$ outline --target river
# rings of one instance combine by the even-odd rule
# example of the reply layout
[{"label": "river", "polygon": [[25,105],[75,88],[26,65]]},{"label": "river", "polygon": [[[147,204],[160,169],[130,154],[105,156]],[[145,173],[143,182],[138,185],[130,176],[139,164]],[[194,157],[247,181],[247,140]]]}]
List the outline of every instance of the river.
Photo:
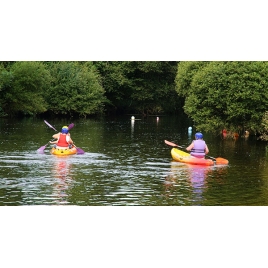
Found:
[{"label": "river", "polygon": [[253,134],[246,138],[240,136],[237,140],[207,133],[203,133],[210,150],[209,156],[229,159],[229,166],[198,167],[172,161],[170,152],[172,147],[165,144],[164,139],[186,147],[194,137],[194,127],[192,133],[188,134],[189,120],[183,118],[165,116],[142,118],[138,116],[131,121],[131,115],[121,117],[106,117],[99,119],[47,119],[47,121],[59,131],[63,125],[74,123],[71,134],[76,146],[84,150],[84,154],[62,157],[51,155],[49,151],[50,145],[46,146],[44,153],[38,153],[37,149],[48,143],[55,131],[47,126],[42,119],[31,118],[17,119],[0,119],[1,152],[0,161],[0,206],[46,205],[110,206],[235,206],[268,205],[268,172],[267,143],[257,140]]}]

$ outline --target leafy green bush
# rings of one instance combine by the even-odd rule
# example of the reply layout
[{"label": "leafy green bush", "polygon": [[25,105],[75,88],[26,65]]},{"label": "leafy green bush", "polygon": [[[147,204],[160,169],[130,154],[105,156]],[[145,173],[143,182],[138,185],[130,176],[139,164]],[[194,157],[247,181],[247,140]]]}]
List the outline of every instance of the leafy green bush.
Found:
[{"label": "leafy green bush", "polygon": [[[263,117],[268,107],[268,62],[242,62],[202,62],[180,63],[178,69],[176,80],[176,89],[178,94],[185,97],[185,104],[184,109],[187,115],[192,118],[196,126],[199,130],[212,131],[218,131],[224,128],[238,131],[246,129],[256,132],[262,131],[261,125]],[[189,69],[195,71],[188,72]]]},{"label": "leafy green bush", "polygon": [[108,101],[104,95],[104,90],[100,83],[100,78],[95,67],[91,63],[65,62],[55,62],[53,63],[49,63],[49,68],[51,73],[52,79],[51,87],[46,92],[46,100],[48,104],[48,109],[56,114],[62,114],[77,115],[86,117],[87,115],[99,113],[103,113],[104,104]]},{"label": "leafy green bush", "polygon": [[50,81],[50,76],[49,71],[47,71],[44,64],[40,62],[16,62],[10,66],[9,70],[5,69],[2,64],[0,75],[0,88],[1,106],[4,113],[11,115],[21,112],[22,113],[31,115],[43,112],[47,110],[47,105],[43,97],[44,90],[49,87]]}]

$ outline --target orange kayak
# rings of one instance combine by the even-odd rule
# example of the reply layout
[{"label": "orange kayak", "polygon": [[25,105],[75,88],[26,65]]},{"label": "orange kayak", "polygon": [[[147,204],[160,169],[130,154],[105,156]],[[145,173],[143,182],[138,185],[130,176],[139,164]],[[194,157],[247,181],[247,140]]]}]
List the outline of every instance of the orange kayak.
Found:
[{"label": "orange kayak", "polygon": [[171,151],[171,155],[173,159],[174,160],[176,161],[185,163],[189,164],[200,165],[204,165],[209,166],[214,165],[214,161],[210,159],[201,158],[197,158],[190,155],[190,154],[180,150],[176,148],[173,148]]}]

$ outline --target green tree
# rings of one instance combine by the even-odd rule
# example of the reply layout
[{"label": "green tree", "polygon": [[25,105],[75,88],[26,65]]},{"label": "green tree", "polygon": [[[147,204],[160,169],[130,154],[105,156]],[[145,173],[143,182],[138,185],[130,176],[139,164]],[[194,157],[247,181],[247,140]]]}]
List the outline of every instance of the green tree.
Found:
[{"label": "green tree", "polygon": [[176,80],[176,89],[179,94],[185,97],[185,103],[184,107],[186,114],[193,119],[196,127],[201,130],[212,131],[217,131],[223,128],[227,128],[231,130],[241,130],[244,128],[257,132],[262,131],[262,121],[268,105],[268,63],[264,62],[211,62],[200,66],[200,62],[196,62],[195,72],[188,81],[187,85],[182,86],[179,81],[187,81],[188,78],[184,79],[185,73],[180,71],[188,64],[180,63],[178,70]]},{"label": "green tree", "polygon": [[9,70],[5,69],[2,64],[0,78],[1,90],[0,88],[1,104],[2,110],[9,115],[13,115],[19,113],[31,115],[39,113],[46,111],[47,107],[43,97],[44,90],[49,86],[50,81],[50,77],[49,73],[46,69],[44,64],[39,62],[16,62],[11,65],[7,66]]},{"label": "green tree", "polygon": [[132,99],[133,105],[138,111],[144,114],[149,114],[165,112],[169,112],[177,110],[177,105],[180,101],[176,93],[174,80],[177,69],[177,62],[150,61],[148,62],[128,62],[128,73],[127,75],[133,84],[130,98]]},{"label": "green tree", "polygon": [[106,107],[107,111],[118,111],[125,110],[129,106],[130,100],[128,97],[128,91],[131,87],[131,82],[126,76],[125,62],[113,61],[98,61],[93,63],[98,70],[101,76],[101,83],[105,91],[105,95],[110,102]]},{"label": "green tree", "polygon": [[177,93],[181,96],[185,97],[190,94],[189,93],[192,87],[191,86],[192,81],[195,74],[207,65],[209,64],[209,62],[205,62],[201,61],[201,62],[192,61],[188,61],[186,62],[180,62],[178,65],[177,73],[175,79],[175,85]]},{"label": "green tree", "polygon": [[50,69],[52,77],[52,85],[46,93],[46,99],[49,105],[49,110],[56,114],[62,114],[77,115],[86,117],[87,115],[101,113],[103,112],[104,104],[108,101],[104,95],[104,90],[101,85],[99,75],[92,63],[88,62],[81,63],[77,62],[54,62],[52,63],[47,63]]},{"label": "green tree", "polygon": [[147,62],[133,61],[126,61],[124,62],[94,62],[102,76],[102,84],[105,89],[107,98],[110,100],[113,106],[114,110],[119,110],[119,112],[137,112],[145,114],[150,114],[162,112],[174,112],[182,105],[178,105],[181,99],[176,93],[174,80],[177,69],[177,62],[163,62],[151,61]]},{"label": "green tree", "polygon": [[3,107],[5,106],[5,101],[4,96],[6,91],[10,90],[13,77],[10,73],[5,69],[4,64],[1,63],[0,66],[0,116],[2,117],[7,115],[5,111],[4,113]]}]

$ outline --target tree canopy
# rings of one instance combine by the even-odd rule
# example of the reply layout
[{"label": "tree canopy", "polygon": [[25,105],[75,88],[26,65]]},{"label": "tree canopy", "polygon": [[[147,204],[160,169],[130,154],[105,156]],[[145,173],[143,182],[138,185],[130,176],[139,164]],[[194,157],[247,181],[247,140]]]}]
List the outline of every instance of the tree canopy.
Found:
[{"label": "tree canopy", "polygon": [[177,69],[177,62],[132,62],[128,61],[124,62],[67,62],[4,62],[0,63],[0,115],[32,114],[39,115],[45,113],[50,113],[60,115],[86,116],[107,113],[139,113],[145,115],[156,113],[172,113],[181,111],[181,103],[183,98],[179,97],[175,90],[175,84],[174,80]]},{"label": "tree canopy", "polygon": [[105,90],[107,98],[111,101],[112,109],[118,110],[121,112],[137,112],[143,114],[161,113],[165,112],[170,113],[181,111],[181,106],[182,98],[179,97],[175,90],[175,84],[174,80],[176,75],[177,67],[177,62],[157,62],[151,61],[147,62],[133,61],[127,61],[125,62],[94,62],[102,77],[102,84]]},{"label": "tree canopy", "polygon": [[40,62],[16,62],[8,67],[10,68],[6,70],[2,64],[0,67],[0,103],[1,109],[5,114],[9,114],[11,115],[20,112],[26,114],[32,114],[41,113],[46,111],[46,105],[45,101],[43,97],[44,91],[49,87],[50,79],[50,73],[46,69],[44,64]]},{"label": "tree canopy", "polygon": [[265,139],[268,128],[267,122],[268,92],[268,62],[262,62],[235,61],[229,62],[190,61],[186,62],[164,61],[115,61],[75,62],[71,61],[49,62],[40,62],[22,61],[20,62],[0,62],[0,116],[33,115],[42,115],[47,114],[69,116],[86,116],[112,113],[116,114],[137,113],[145,115],[164,113],[181,115],[184,111],[193,122],[196,128],[202,131],[219,131],[224,128],[237,132],[247,130],[258,133]]},{"label": "tree canopy", "polygon": [[85,116],[92,114],[103,113],[104,104],[108,101],[104,95],[104,90],[100,83],[100,78],[95,67],[89,63],[82,64],[77,62],[57,62],[49,65],[49,69],[52,77],[51,84],[45,91],[46,100],[48,104],[47,109],[56,114],[65,114]]},{"label": "tree canopy", "polygon": [[178,67],[176,78],[176,90],[180,96],[185,97],[184,109],[187,115],[192,118],[196,126],[199,130],[212,131],[217,131],[224,128],[238,131],[243,129],[247,129],[256,132],[261,132],[263,129],[262,124],[264,115],[268,106],[268,62],[181,62]]}]

